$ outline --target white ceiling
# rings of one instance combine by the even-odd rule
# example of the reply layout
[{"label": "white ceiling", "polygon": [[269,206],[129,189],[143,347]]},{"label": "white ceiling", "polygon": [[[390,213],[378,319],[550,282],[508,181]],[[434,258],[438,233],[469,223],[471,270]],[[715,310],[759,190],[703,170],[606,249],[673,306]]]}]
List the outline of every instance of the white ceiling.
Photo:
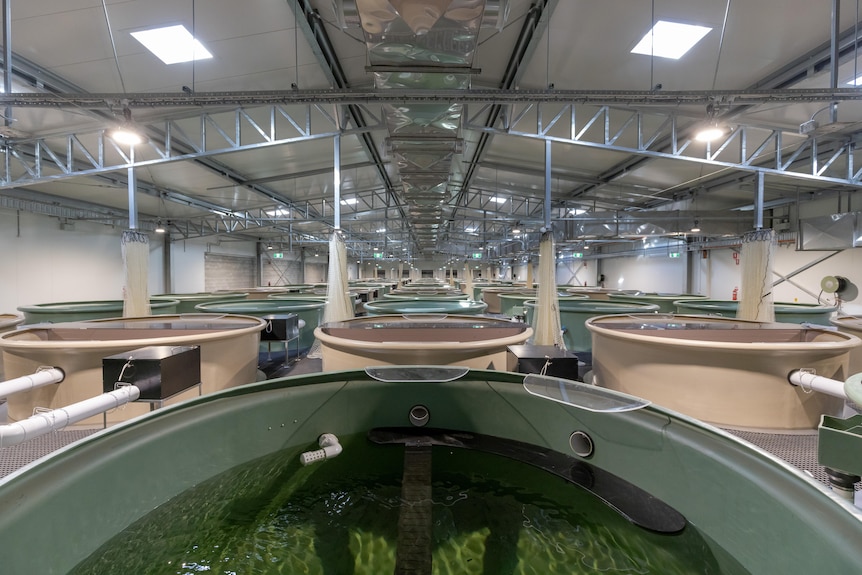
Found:
[{"label": "white ceiling", "polygon": [[[159,219],[173,220],[172,237],[231,233],[264,241],[324,241],[332,229],[336,207],[353,251],[369,250],[382,242],[408,240],[414,219],[399,193],[400,176],[389,151],[380,103],[375,101],[367,47],[361,28],[340,28],[331,0],[104,0],[30,0],[10,3],[14,94],[51,92],[64,95],[71,104],[41,103],[13,106],[9,137],[11,170],[0,183],[0,207],[50,204],[68,209],[58,215],[94,220],[108,214],[119,219],[128,208],[128,163],[102,132],[121,120],[124,97],[145,103],[130,107],[134,120],[151,131],[151,145],[136,149],[137,208],[144,229]],[[553,203],[553,228],[564,242],[570,208],[590,209],[581,220],[611,221],[623,210],[680,210],[683,217],[700,210],[731,210],[755,201],[755,165],[776,166],[770,154],[745,159],[779,131],[785,160],[813,137],[798,135],[799,126],[814,116],[822,124],[831,124],[827,99],[800,94],[789,102],[790,89],[831,90],[829,46],[833,23],[830,1],[772,0],[745,2],[694,0],[602,0],[510,0],[505,28],[480,30],[471,76],[473,91],[506,89],[517,101],[504,110],[490,137],[480,134],[488,113],[481,102],[467,103],[462,125],[463,150],[454,158],[436,251],[465,256],[480,246],[502,242],[516,224],[536,232],[542,226],[546,185]],[[835,156],[820,178],[803,176],[808,150],[798,155],[799,166],[765,171],[764,201],[857,191],[860,183],[846,163],[862,164],[851,149],[862,129],[862,103],[844,89],[833,134],[816,133],[820,166]],[[705,144],[693,143],[677,157],[655,147],[638,154],[638,132],[626,120],[642,121],[641,139],[648,139],[672,115],[685,142],[688,128],[707,118],[707,101],[717,102],[716,115],[739,134],[712,162],[705,161]],[[185,24],[215,56],[210,60],[167,66],[147,51],[129,32],[170,24]],[[714,29],[678,62],[629,53],[632,47],[658,18],[709,26]],[[38,142],[62,161],[70,145],[76,165],[104,144],[105,168],[65,170],[25,156]],[[524,38],[525,60],[512,68],[514,83],[505,86],[503,78],[534,5],[543,9],[533,35]],[[841,90],[861,66],[851,38],[836,70]],[[853,34],[859,1],[841,0],[838,31]],[[336,206],[334,138],[340,126],[340,197],[359,197],[357,204]],[[183,156],[182,161],[158,155],[168,124]],[[303,8],[316,10],[321,28],[296,25]],[[641,98],[613,103],[606,116],[597,114],[618,90]],[[257,101],[237,105],[231,97],[266,94],[277,107]],[[358,103],[366,124],[361,130],[345,104]],[[545,135],[551,139],[550,181],[545,182]],[[765,89],[749,106],[738,106],[737,96]],[[765,215],[784,220],[794,208],[791,202]],[[357,98],[329,101],[332,89],[353,91]],[[278,221],[265,215],[281,205],[294,208]],[[191,144],[206,129],[207,152]],[[272,143],[266,138],[272,117],[279,130]],[[93,105],[81,103],[89,93],[105,96]],[[696,105],[667,95],[699,96]],[[303,136],[304,118],[309,117],[313,138]],[[413,90],[410,95],[435,97],[441,92]],[[577,138],[571,132],[571,110],[576,110]],[[510,199],[501,205],[488,201],[496,194]],[[605,130],[620,137],[612,142],[602,139]],[[479,236],[463,234],[466,227],[479,228]],[[537,104],[555,93],[557,102]],[[230,231],[218,224],[239,221]],[[327,61],[327,41],[335,61]],[[241,142],[233,138],[242,123]],[[476,0],[453,0],[465,6]]]}]

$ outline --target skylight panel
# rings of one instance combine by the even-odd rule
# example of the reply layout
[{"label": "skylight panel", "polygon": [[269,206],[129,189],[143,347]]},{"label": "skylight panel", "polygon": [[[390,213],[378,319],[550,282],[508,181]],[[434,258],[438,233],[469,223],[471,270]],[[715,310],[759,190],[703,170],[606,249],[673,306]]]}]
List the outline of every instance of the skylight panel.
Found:
[{"label": "skylight panel", "polygon": [[848,85],[853,86],[858,86],[862,85],[862,76],[859,76],[854,79],[847,82]]},{"label": "skylight panel", "polygon": [[686,53],[713,28],[659,20],[631,51],[632,53],[655,56],[672,59],[678,59]]},{"label": "skylight panel", "polygon": [[182,25],[172,26],[139,31],[130,33],[134,37],[156,56],[166,64],[172,64],[212,58],[212,54]]}]

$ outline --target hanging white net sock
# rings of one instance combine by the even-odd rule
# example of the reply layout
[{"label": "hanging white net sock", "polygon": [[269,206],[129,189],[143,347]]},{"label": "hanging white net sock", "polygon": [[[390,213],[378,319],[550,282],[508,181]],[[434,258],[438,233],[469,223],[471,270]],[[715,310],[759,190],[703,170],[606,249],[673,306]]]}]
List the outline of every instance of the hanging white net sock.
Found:
[{"label": "hanging white net sock", "polygon": [[775,243],[775,234],[773,229],[764,229],[747,233],[743,238],[741,254],[742,275],[740,295],[740,301],[737,311],[737,318],[741,319],[771,322],[775,320],[772,287],[772,272]]},{"label": "hanging white net sock", "polygon": [[149,316],[151,312],[148,288],[149,243],[147,234],[132,230],[125,230],[122,235],[122,253],[124,266],[125,282],[123,292],[124,307],[123,305],[123,317],[134,317]]},{"label": "hanging white net sock", "polygon": [[[327,323],[343,321],[354,317],[353,299],[348,291],[347,274],[347,263],[346,246],[341,235],[337,231],[332,234],[329,246],[329,260],[327,294],[327,302],[324,310],[323,323]],[[306,356],[310,358],[320,358],[320,342],[316,340]]]},{"label": "hanging white net sock", "polygon": [[532,339],[534,345],[553,345],[565,351],[566,347],[563,340],[555,276],[555,246],[552,232],[547,232],[543,235],[540,245],[540,250],[536,304],[532,325],[534,332]]}]

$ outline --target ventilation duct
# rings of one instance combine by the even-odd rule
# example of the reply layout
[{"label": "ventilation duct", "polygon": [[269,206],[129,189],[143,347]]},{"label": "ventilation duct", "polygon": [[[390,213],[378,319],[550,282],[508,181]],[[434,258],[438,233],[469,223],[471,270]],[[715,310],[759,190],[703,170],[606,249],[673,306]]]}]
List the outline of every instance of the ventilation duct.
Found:
[{"label": "ventilation duct", "polygon": [[797,250],[838,250],[858,247],[862,247],[862,212],[848,212],[826,216],[800,219],[797,240]]},{"label": "ventilation duct", "polygon": [[[362,27],[375,89],[465,90],[470,88],[473,61],[481,25],[503,28],[508,9],[508,0],[341,0],[336,2],[336,11],[343,27]],[[444,226],[443,209],[454,193],[452,170],[464,146],[460,131],[463,109],[460,103],[435,102],[427,103],[384,104],[383,113],[389,134],[386,144],[400,175],[401,187],[399,198],[407,207],[409,222],[420,251],[435,247]]]}]

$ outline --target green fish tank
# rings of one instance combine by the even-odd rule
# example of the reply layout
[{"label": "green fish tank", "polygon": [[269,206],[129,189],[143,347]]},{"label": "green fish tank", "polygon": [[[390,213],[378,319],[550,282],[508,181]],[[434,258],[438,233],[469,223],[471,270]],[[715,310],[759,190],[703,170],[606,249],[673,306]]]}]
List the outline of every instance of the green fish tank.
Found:
[{"label": "green fish tank", "polygon": [[740,575],[744,574],[862,573],[862,515],[814,479],[727,433],[629,395],[557,378],[454,367],[396,366],[283,378],[237,387],[170,406],[98,432],[0,480],[0,536],[4,574],[88,574],[299,573],[318,574],[411,573],[542,574],[635,573]]}]

